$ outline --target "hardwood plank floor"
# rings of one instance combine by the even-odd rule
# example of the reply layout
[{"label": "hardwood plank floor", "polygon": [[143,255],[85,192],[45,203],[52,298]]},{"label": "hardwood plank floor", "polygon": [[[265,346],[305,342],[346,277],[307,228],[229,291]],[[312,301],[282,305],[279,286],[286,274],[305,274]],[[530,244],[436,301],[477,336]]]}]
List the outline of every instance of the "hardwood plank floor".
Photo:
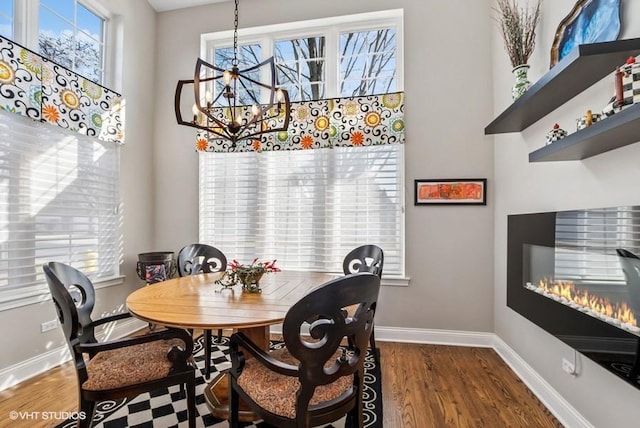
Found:
[{"label": "hardwood plank floor", "polygon": [[[377,342],[382,354],[383,403],[384,413],[383,424],[385,428],[432,428],[467,427],[471,428],[530,427],[563,427],[508,367],[492,349],[448,346]],[[51,427],[56,425],[55,414],[45,420],[41,415],[28,420],[10,421],[9,412],[74,412],[77,408],[76,376],[70,362],[43,374],[4,391],[0,392],[0,427]]]}]

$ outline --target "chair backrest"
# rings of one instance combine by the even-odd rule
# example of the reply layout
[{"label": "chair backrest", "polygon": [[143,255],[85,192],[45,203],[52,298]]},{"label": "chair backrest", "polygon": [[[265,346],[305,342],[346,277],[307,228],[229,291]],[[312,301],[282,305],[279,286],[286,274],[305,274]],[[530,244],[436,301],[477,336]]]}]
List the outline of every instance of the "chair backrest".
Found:
[{"label": "chair backrest", "polygon": [[[343,376],[359,373],[354,382],[361,377],[369,339],[372,331],[380,284],[380,278],[373,273],[357,273],[332,280],[313,290],[290,308],[285,317],[283,325],[283,339],[289,352],[300,361],[300,378],[301,388],[298,397],[299,408],[306,408],[316,386],[330,383]],[[330,359],[334,355],[344,338],[349,339],[350,347],[349,353],[345,353],[331,364]],[[351,319],[347,312],[347,308],[358,305]],[[302,333],[308,326],[310,338]],[[357,392],[358,388],[354,388],[353,393]]]},{"label": "chair backrest", "polygon": [[371,272],[381,277],[382,275],[384,260],[383,250],[379,247],[375,245],[363,245],[354,249],[348,253],[343,262],[343,270],[345,274],[351,274],[359,272]]},{"label": "chair backrest", "polygon": [[84,343],[96,343],[93,324],[91,316],[95,301],[95,291],[92,283],[86,275],[71,266],[58,262],[49,262],[43,266],[45,277],[49,287],[65,337],[72,353],[75,354],[73,344]]},{"label": "chair backrest", "polygon": [[178,254],[178,272],[180,277],[188,276],[201,273],[208,273],[222,271],[226,270],[227,266],[227,260],[224,254],[218,249],[212,246],[204,244],[191,244],[182,248]]},{"label": "chair backrest", "polygon": [[616,249],[622,269],[626,279],[627,283],[629,299],[629,306],[636,318],[640,318],[640,257],[630,251],[623,249]]}]

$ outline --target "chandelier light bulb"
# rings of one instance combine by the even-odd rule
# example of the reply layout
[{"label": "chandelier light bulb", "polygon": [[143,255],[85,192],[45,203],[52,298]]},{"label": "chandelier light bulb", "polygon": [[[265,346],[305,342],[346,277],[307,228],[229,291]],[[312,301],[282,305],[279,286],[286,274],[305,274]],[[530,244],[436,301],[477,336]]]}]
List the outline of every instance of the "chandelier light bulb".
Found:
[{"label": "chandelier light bulb", "polygon": [[260,111],[257,105],[253,104],[251,108],[251,112],[254,117],[257,117],[259,115]]},{"label": "chandelier light bulb", "polygon": [[230,71],[229,70],[225,70],[223,73],[223,80],[226,86],[229,86],[231,82],[232,75]]},{"label": "chandelier light bulb", "polygon": [[208,106],[212,103],[213,99],[213,95],[212,95],[211,91],[207,90],[205,93],[205,100]]}]

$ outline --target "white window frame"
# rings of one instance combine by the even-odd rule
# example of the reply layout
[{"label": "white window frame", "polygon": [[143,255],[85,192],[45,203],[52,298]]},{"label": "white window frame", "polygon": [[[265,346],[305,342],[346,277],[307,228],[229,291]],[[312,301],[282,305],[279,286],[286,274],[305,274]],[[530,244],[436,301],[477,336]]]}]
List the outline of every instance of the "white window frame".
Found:
[{"label": "white window frame", "polygon": [[[102,80],[98,83],[104,86],[115,87],[116,79],[115,66],[117,31],[116,25],[113,24],[115,16],[107,9],[96,0],[78,0],[78,3],[97,15],[104,20],[103,33],[103,37]],[[39,37],[39,20],[40,0],[14,0],[14,41],[28,48],[37,53],[39,49],[38,41]]]},{"label": "white window frame", "polygon": [[[258,43],[262,44],[262,52],[263,60],[273,56],[273,41],[277,40],[325,36],[325,70],[335,70],[335,74],[327,71],[325,85],[325,98],[339,97],[339,68],[340,64],[339,37],[341,33],[373,30],[381,28],[395,27],[396,31],[396,66],[397,80],[396,91],[404,91],[403,28],[403,9],[398,9],[343,16],[248,28],[238,28],[238,44]],[[233,45],[233,31],[218,32],[202,34],[200,54],[202,58],[213,58],[213,53],[216,48],[228,47]]]},{"label": "white window frame", "polygon": [[[121,87],[121,77],[116,71],[121,65],[121,60],[118,60],[117,36],[119,24],[118,18],[96,0],[78,0],[80,4],[104,19],[103,34],[103,71],[102,80],[99,84],[116,89]],[[28,48],[37,53],[39,49],[38,41],[39,35],[38,23],[40,4],[39,0],[14,0],[13,33],[13,41]],[[0,312],[28,305],[40,303],[49,299],[49,292],[35,293],[31,290],[25,293],[14,293],[0,296]],[[124,284],[124,276],[117,271],[114,277],[94,281],[95,289],[100,289]],[[33,126],[52,126],[48,124],[34,123]]]},{"label": "white window frame", "polygon": [[[340,52],[339,47],[339,38],[341,33],[376,30],[382,28],[394,28],[396,32],[396,91],[403,91],[404,87],[403,32],[403,10],[399,9],[389,10],[280,24],[249,28],[238,28],[238,44],[260,43],[262,51],[262,61],[274,55],[274,42],[281,40],[311,37],[325,37],[325,70],[333,70],[333,72],[327,72],[325,78],[325,98],[332,98],[339,97]],[[406,275],[405,209],[406,205],[404,185],[405,181],[404,150],[402,150],[399,161],[400,169],[400,181],[403,185],[401,190],[403,200],[402,217],[400,221],[402,237],[402,276],[383,275],[383,285],[400,286],[408,286],[410,280]],[[233,31],[201,34],[200,57],[206,60],[212,60],[216,48],[225,48],[233,45]],[[202,156],[199,162],[203,162]]]}]

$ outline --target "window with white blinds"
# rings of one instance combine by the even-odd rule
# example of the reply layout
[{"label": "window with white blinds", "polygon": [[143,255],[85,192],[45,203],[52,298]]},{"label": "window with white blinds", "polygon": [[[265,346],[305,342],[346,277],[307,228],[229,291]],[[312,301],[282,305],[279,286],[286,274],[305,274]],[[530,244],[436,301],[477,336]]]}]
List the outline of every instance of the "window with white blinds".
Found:
[{"label": "window with white blinds", "polygon": [[281,151],[237,153],[200,153],[200,204],[200,242],[211,244],[222,250],[230,258],[247,264],[257,257],[261,259],[277,259],[281,269],[332,272],[341,272],[343,258],[353,247],[364,244],[376,244],[385,251],[385,275],[404,275],[404,198],[402,169],[404,148],[402,144],[365,147],[348,147],[294,151]]},{"label": "window with white blinds", "polygon": [[0,111],[0,307],[10,307],[21,301],[25,303],[44,297],[48,292],[41,265],[50,261],[58,261],[70,264],[84,272],[94,281],[115,277],[119,274],[120,245],[119,184],[119,149],[117,145],[63,130],[57,127],[39,123],[12,113]]},{"label": "window with white blinds", "polygon": [[625,279],[616,252],[616,248],[623,248],[640,255],[640,206],[623,206],[619,207],[558,212],[556,218],[555,278],[583,282],[595,282],[599,283],[616,282],[624,283]]}]

